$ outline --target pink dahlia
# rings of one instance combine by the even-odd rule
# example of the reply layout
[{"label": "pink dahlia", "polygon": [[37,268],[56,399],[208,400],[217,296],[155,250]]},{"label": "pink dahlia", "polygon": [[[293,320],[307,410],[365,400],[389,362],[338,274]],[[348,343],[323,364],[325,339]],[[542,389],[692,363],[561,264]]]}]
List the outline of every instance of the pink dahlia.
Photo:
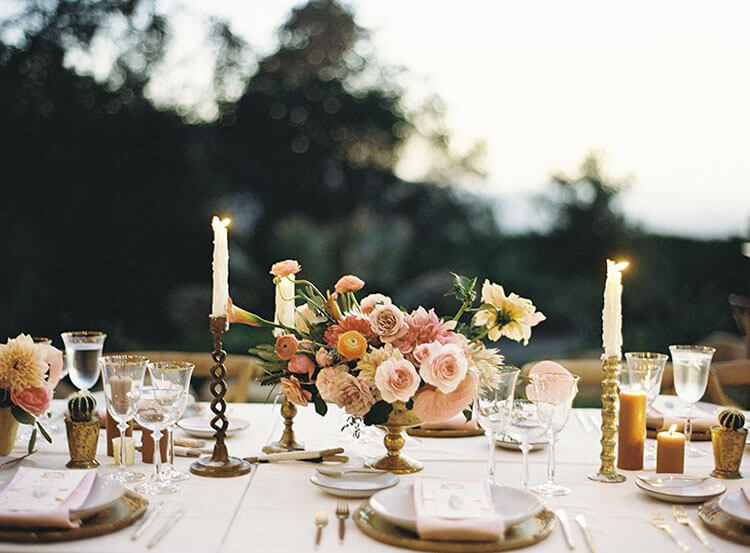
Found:
[{"label": "pink dahlia", "polygon": [[432,308],[427,311],[421,306],[410,314],[406,316],[406,323],[408,326],[408,330],[405,335],[391,343],[393,346],[398,348],[403,354],[411,354],[416,347],[421,344],[436,342],[443,344],[454,343],[456,340],[454,330],[456,326],[456,321],[451,320],[442,323]]},{"label": "pink dahlia", "polygon": [[333,348],[337,346],[339,336],[345,332],[353,330],[357,331],[365,337],[369,343],[373,343],[377,339],[377,335],[372,330],[369,319],[365,316],[361,314],[351,314],[342,318],[335,324],[330,326],[324,333],[324,338],[329,346]]}]

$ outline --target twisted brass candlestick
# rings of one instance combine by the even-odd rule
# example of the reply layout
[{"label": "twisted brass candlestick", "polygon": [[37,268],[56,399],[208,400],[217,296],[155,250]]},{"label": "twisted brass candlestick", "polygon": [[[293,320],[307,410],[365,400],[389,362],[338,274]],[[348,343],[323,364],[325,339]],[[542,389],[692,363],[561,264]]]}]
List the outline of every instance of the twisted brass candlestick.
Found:
[{"label": "twisted brass candlestick", "polygon": [[300,451],[305,449],[305,445],[296,441],[293,426],[293,420],[297,412],[296,406],[284,397],[281,407],[281,413],[284,420],[284,429],[281,438],[277,441],[263,447],[262,450],[265,453],[273,453],[293,451]]},{"label": "twisted brass candlestick", "polygon": [[192,473],[200,476],[217,477],[230,477],[244,475],[252,470],[252,464],[242,459],[229,456],[225,441],[226,431],[228,427],[228,421],[225,415],[226,405],[224,398],[227,388],[224,378],[227,372],[224,364],[227,354],[223,349],[221,337],[228,327],[227,318],[210,316],[209,321],[210,330],[214,337],[212,357],[215,363],[211,370],[211,374],[213,378],[210,389],[214,398],[211,402],[211,409],[214,415],[210,423],[215,432],[215,442],[212,456],[203,456],[191,464],[190,469]]},{"label": "twisted brass candlestick", "polygon": [[616,472],[614,463],[615,459],[615,436],[617,431],[615,402],[617,397],[617,375],[619,364],[619,357],[612,356],[603,359],[602,400],[601,451],[600,455],[601,465],[598,473],[589,475],[588,478],[594,481],[608,483],[620,483],[626,480],[625,476]]}]

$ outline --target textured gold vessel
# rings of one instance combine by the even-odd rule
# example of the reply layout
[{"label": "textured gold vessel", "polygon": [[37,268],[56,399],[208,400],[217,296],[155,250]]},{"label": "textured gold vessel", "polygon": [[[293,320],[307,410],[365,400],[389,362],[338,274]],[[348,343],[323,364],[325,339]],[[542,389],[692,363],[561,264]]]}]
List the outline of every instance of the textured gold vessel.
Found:
[{"label": "textured gold vessel", "polygon": [[406,474],[418,472],[423,468],[422,463],[400,453],[404,445],[403,430],[421,424],[421,420],[401,402],[396,402],[386,424],[377,426],[385,430],[386,434],[383,441],[387,451],[385,456],[365,462],[366,467],[384,470],[397,474]]},{"label": "textured gold vessel", "polygon": [[715,468],[710,475],[722,479],[740,479],[742,476],[739,470],[740,468],[748,431],[745,427],[738,430],[730,430],[719,426],[715,426],[710,428],[714,456]]},{"label": "textured gold vessel", "polygon": [[5,456],[9,454],[13,448],[16,440],[18,426],[18,422],[13,415],[10,407],[0,408],[0,456]]},{"label": "textured gold vessel", "polygon": [[100,422],[98,417],[86,422],[75,422],[66,417],[65,420],[68,447],[71,459],[66,465],[67,468],[78,469],[88,469],[97,467],[99,464],[96,459],[97,447],[100,429]]},{"label": "textured gold vessel", "polygon": [[283,398],[281,406],[281,414],[284,420],[284,428],[280,439],[262,448],[263,453],[274,453],[296,451],[301,451],[305,449],[304,444],[296,441],[293,425],[293,420],[297,413],[297,407],[285,398]]},{"label": "textured gold vessel", "polygon": [[617,431],[616,417],[617,381],[617,376],[620,361],[616,356],[604,358],[602,372],[602,405],[601,412],[602,416],[601,435],[600,469],[598,473],[588,475],[590,480],[606,483],[620,483],[625,481],[627,477],[615,471],[615,438]]}]

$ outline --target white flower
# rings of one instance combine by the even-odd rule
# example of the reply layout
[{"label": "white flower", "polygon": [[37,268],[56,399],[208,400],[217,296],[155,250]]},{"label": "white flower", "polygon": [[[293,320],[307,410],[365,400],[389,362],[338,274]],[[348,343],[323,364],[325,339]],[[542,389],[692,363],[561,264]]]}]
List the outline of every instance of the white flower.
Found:
[{"label": "white flower", "polygon": [[474,326],[482,326],[488,329],[488,336],[490,340],[497,341],[503,336],[515,341],[523,341],[526,346],[531,336],[531,328],[547,318],[541,313],[537,311],[531,300],[521,297],[514,293],[506,296],[503,287],[485,280],[482,289],[482,299],[483,305],[475,315],[473,321]]},{"label": "white flower", "polygon": [[320,315],[306,303],[296,307],[295,314],[295,327],[303,333],[309,333],[309,325],[314,325],[322,323],[327,320],[324,316]]}]

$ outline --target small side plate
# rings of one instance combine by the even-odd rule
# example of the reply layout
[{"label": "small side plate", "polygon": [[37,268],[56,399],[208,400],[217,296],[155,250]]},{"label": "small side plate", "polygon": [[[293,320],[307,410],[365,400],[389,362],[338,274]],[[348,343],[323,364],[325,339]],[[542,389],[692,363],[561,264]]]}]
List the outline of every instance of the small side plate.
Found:
[{"label": "small side plate", "polygon": [[398,476],[388,473],[360,474],[337,477],[327,476],[316,472],[310,477],[310,481],[325,492],[331,495],[342,497],[355,498],[367,498],[379,491],[390,488],[398,484],[400,480]]}]

